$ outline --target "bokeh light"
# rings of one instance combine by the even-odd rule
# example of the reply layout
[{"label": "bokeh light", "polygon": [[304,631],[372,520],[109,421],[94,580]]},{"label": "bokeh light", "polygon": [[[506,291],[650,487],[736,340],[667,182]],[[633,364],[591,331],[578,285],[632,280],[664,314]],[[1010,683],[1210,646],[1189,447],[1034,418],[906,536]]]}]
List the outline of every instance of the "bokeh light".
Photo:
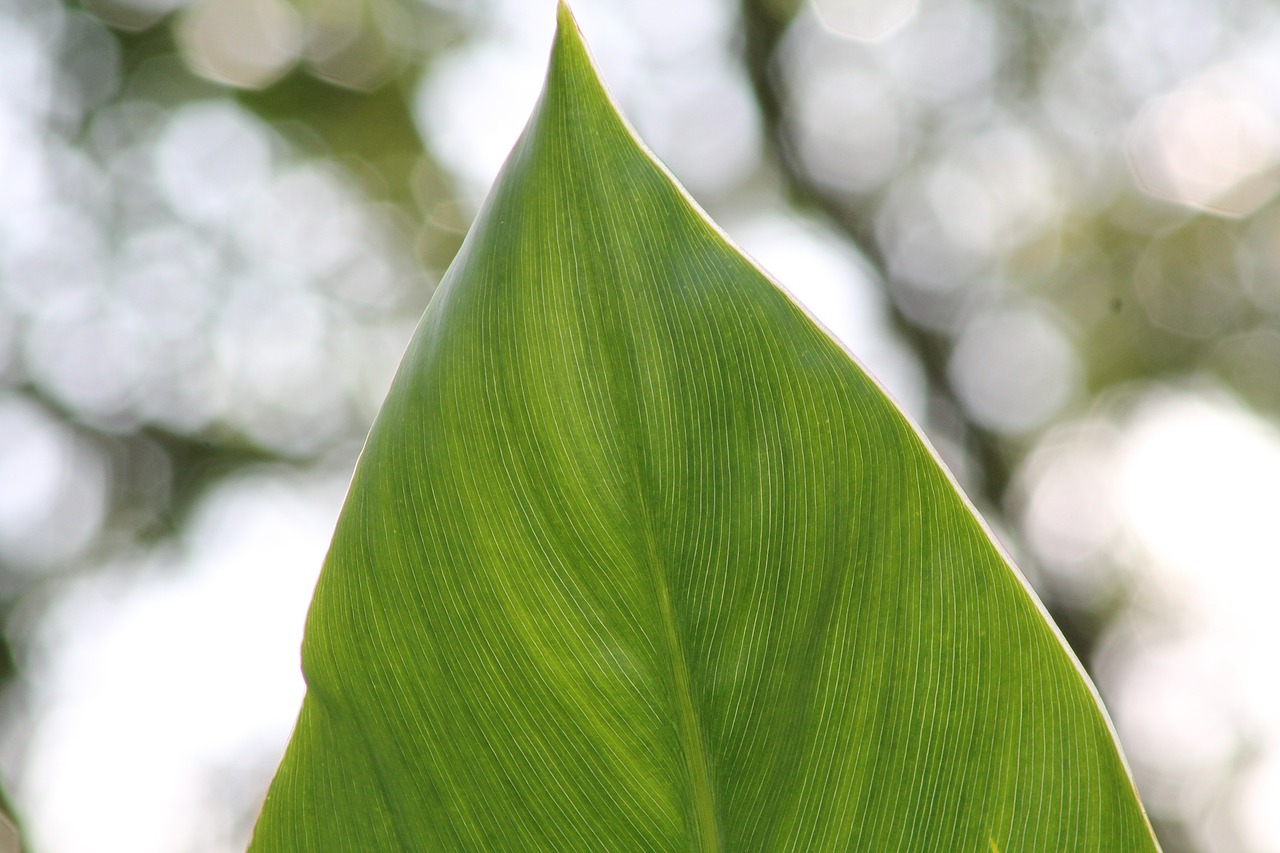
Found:
[{"label": "bokeh light", "polygon": [[1068,335],[1049,313],[1030,306],[978,313],[960,331],[949,365],[953,383],[961,402],[976,422],[993,430],[1015,433],[1025,432],[1040,426],[1063,409],[1075,390],[1079,372],[1075,350]]},{"label": "bokeh light", "polygon": [[814,7],[817,15],[824,25],[837,35],[860,41],[877,42],[889,38],[909,22],[917,13],[919,6],[918,0],[890,0],[886,2],[875,2],[871,0],[814,0]]},{"label": "bokeh light", "polygon": [[1173,93],[1153,99],[1136,118],[1130,136],[1130,153],[1135,176],[1142,188],[1156,197],[1228,215],[1246,215],[1267,201],[1280,186],[1276,168],[1280,163],[1280,124],[1249,90],[1257,83],[1238,69],[1214,69],[1180,87]]},{"label": "bokeh light", "polygon": [[186,61],[195,73],[210,80],[238,87],[261,88],[282,77],[300,58],[303,39],[303,25],[300,14],[285,0],[199,0],[183,10],[176,24],[175,34]]},{"label": "bokeh light", "polygon": [[19,779],[35,849],[132,853],[189,849],[230,852],[243,849],[249,824],[290,731],[304,690],[296,655],[305,609],[346,484],[325,476],[283,478],[269,474],[239,478],[220,487],[203,502],[182,540],[136,569],[111,566],[64,589],[32,642],[46,672],[32,697],[37,723],[22,746],[27,769]]}]

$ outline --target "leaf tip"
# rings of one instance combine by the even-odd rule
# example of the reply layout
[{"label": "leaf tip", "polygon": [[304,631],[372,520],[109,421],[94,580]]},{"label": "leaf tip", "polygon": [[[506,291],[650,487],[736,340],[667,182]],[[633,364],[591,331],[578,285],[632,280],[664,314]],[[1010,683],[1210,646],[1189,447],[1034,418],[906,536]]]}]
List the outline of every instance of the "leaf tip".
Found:
[{"label": "leaf tip", "polygon": [[617,107],[608,96],[603,79],[591,55],[584,35],[566,0],[558,0],[556,32],[552,49],[545,96],[553,89],[564,91],[566,88],[574,91],[573,99],[587,98],[596,100],[591,93],[597,93],[609,102],[609,111],[617,113]]},{"label": "leaf tip", "polygon": [[558,35],[562,35],[568,32],[576,31],[577,27],[575,19],[570,9],[566,0],[558,0],[557,9],[557,21]]},{"label": "leaf tip", "polygon": [[[566,0],[558,0],[556,17],[557,23],[552,52],[552,66],[563,63],[564,59],[571,55],[587,55],[585,39]],[[587,65],[591,64],[588,58]]]}]

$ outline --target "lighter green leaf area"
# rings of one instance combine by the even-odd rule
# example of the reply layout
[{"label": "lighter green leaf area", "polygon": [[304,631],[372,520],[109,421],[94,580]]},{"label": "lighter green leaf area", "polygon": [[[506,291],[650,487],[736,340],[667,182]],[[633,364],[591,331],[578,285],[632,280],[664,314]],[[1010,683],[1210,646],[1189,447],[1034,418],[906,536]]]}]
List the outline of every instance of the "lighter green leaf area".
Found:
[{"label": "lighter green leaf area", "polygon": [[256,828],[251,851],[416,851],[1146,851],[1157,848],[1104,714],[1074,658],[914,428],[840,346],[720,234],[637,140],[606,94],[564,6],[545,88],[536,110],[416,333],[359,462],[311,607],[302,654],[308,696]]}]

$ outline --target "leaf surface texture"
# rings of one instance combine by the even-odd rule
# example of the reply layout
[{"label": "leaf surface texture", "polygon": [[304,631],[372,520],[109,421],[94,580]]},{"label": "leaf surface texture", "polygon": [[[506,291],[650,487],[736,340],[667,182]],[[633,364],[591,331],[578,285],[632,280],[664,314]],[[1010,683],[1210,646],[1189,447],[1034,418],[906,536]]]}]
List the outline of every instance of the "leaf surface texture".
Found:
[{"label": "leaf surface texture", "polygon": [[1149,851],[1157,849],[1106,719],[1088,683],[1045,616],[914,428],[841,347],[721,235],[639,143],[606,94],[564,6],[545,88],[536,110],[417,330],[358,465],[311,607],[302,654],[308,690],[293,738],[261,812],[251,851],[891,851]]}]

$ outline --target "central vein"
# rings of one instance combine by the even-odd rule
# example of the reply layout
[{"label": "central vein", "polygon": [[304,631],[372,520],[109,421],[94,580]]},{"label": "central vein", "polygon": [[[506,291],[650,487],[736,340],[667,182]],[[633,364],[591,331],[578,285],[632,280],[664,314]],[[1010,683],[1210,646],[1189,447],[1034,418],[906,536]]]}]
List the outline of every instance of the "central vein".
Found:
[{"label": "central vein", "polygon": [[714,793],[700,726],[694,706],[690,679],[675,621],[671,600],[665,578],[655,578],[673,680],[679,732],[684,749],[684,757],[690,783],[695,836],[698,840],[698,848],[706,853],[716,853],[721,849],[714,803]]}]

